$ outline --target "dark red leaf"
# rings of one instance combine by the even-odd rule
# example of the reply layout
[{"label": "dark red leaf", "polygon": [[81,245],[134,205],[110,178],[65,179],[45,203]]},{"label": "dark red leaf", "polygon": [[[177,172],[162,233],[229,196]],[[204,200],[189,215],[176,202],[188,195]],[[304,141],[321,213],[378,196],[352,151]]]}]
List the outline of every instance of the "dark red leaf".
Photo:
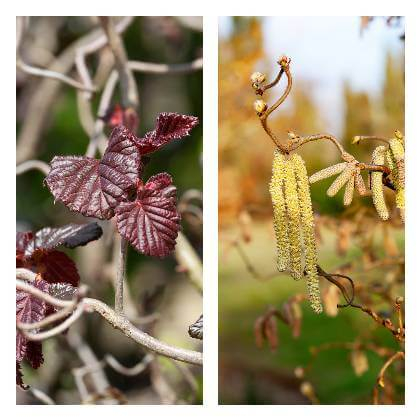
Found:
[{"label": "dark red leaf", "polygon": [[176,189],[172,184],[172,178],[167,173],[161,173],[150,178],[148,182],[143,186],[139,186],[136,200],[132,202],[121,203],[116,209],[117,227],[121,235],[133,245],[135,249],[141,253],[152,256],[165,257],[174,250],[176,237],[180,228],[180,217],[177,211],[176,204]]},{"label": "dark red leaf", "polygon": [[60,251],[52,250],[47,250],[37,249],[32,255],[32,260],[35,264],[37,273],[41,274],[42,278],[49,283],[67,283],[75,287],[79,285],[80,278],[75,264],[67,255]]},{"label": "dark red leaf", "polygon": [[33,369],[36,369],[40,367],[44,361],[42,350],[42,343],[40,342],[28,341],[27,346],[26,357],[27,361],[28,361]]},{"label": "dark red leaf", "polygon": [[101,182],[101,188],[111,209],[115,207],[122,201],[125,201],[141,175],[142,171],[142,167],[140,155],[135,145],[136,137],[127,129],[120,125],[112,131],[108,146],[100,163],[99,168],[99,174]]},{"label": "dark red leaf", "polygon": [[23,375],[21,369],[20,363],[18,362],[16,362],[16,385],[20,386],[21,388],[25,390],[28,389],[28,386],[24,384],[23,379]]},{"label": "dark red leaf", "polygon": [[53,249],[61,245],[63,245],[69,248],[73,248],[85,245],[91,241],[98,239],[102,236],[102,228],[95,222],[91,223],[79,225],[80,224],[70,224],[55,228],[47,227],[37,231],[33,240],[29,242],[25,250],[27,256],[32,255],[35,249],[41,248],[44,249]]},{"label": "dark red leaf", "polygon": [[24,253],[26,248],[32,239],[33,237],[33,233],[29,231],[27,232],[16,232],[16,251],[19,252]]},{"label": "dark red leaf", "polygon": [[110,219],[114,214],[113,210],[109,204],[101,188],[101,184],[99,174],[99,161],[93,158],[73,156],[56,156],[51,162],[51,169],[45,180],[45,182],[53,195],[56,201],[60,201],[68,207],[72,211],[78,212],[88,217],[95,217],[101,219]]},{"label": "dark red leaf", "polygon": [[131,132],[135,133],[137,131],[139,120],[136,110],[131,107],[126,108],[122,108],[121,105],[117,103],[109,108],[106,113],[102,118],[110,128],[114,128],[119,125],[123,125],[128,128]]},{"label": "dark red leaf", "polygon": [[88,217],[95,217],[101,219],[110,219],[114,214],[113,210],[118,203],[127,199],[128,195],[134,187],[138,178],[141,165],[140,155],[134,143],[135,136],[122,126],[118,126],[112,132],[108,146],[101,161],[92,158],[72,156],[54,158],[51,163],[51,169],[45,180],[46,184],[56,200],[63,202],[70,210],[78,212]]},{"label": "dark red leaf", "polygon": [[173,140],[182,138],[188,135],[193,127],[195,127],[199,122],[197,117],[196,117],[173,113],[162,113],[157,117],[155,130],[147,133],[143,138],[137,139],[137,145],[141,154],[147,154],[153,152]]},{"label": "dark red leaf", "polygon": [[69,300],[73,299],[74,296],[77,291],[77,288],[70,285],[66,283],[54,283],[49,285],[49,294],[54,297],[61,300]]},{"label": "dark red leaf", "polygon": [[[29,323],[37,322],[41,320],[45,317],[46,306],[45,302],[37,298],[32,295],[16,289],[16,322]],[[20,362],[27,356],[28,350],[28,341],[18,330],[16,333],[16,361]],[[37,280],[32,284],[43,292],[48,292],[48,283],[42,280]],[[29,348],[30,352],[34,348]],[[34,359],[35,360],[35,355],[32,355]]]}]

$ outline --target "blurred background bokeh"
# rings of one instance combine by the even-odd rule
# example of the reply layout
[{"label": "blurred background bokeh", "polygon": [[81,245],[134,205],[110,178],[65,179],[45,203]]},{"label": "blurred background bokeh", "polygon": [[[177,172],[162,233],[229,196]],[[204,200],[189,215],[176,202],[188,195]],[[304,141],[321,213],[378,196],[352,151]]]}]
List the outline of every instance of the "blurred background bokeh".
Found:
[{"label": "blurred background bokeh", "polygon": [[[272,142],[262,128],[253,108],[255,96],[250,83],[250,74],[260,70],[271,81],[278,72],[277,60],[283,53],[291,58],[292,91],[285,103],[270,116],[270,124],[277,137],[287,139],[288,129],[300,136],[326,132],[338,137],[348,151],[361,161],[368,162],[375,143],[350,144],[354,135],[376,135],[391,138],[396,128],[404,132],[404,19],[395,17],[224,17],[219,19],[219,361],[219,402],[226,404],[299,404],[319,402],[323,404],[370,404],[378,373],[387,356],[399,347],[389,332],[380,328],[365,314],[355,309],[336,310],[338,294],[329,284],[321,283],[326,312],[318,316],[311,312],[306,302],[294,306],[299,318],[294,331],[288,326],[278,322],[278,346],[272,351],[266,346],[258,349],[254,335],[254,323],[270,306],[282,310],[289,299],[305,292],[305,284],[276,273],[274,233],[272,223],[272,209],[268,190],[273,152]],[[310,186],[316,218],[320,264],[326,270],[350,275],[355,280],[357,296],[384,316],[392,316],[392,303],[397,295],[404,294],[404,229],[394,209],[391,220],[382,224],[374,212],[371,199],[357,196],[348,210],[342,205],[342,193],[331,199],[325,193],[331,179]],[[310,174],[339,161],[337,150],[328,142],[317,142],[299,149]],[[401,365],[390,373],[391,381],[380,402],[397,404],[404,402],[404,383]],[[265,100],[270,104],[279,97],[285,82],[269,91]]]},{"label": "blurred background bokeh", "polygon": [[[145,171],[145,178],[162,171],[170,173],[178,190],[179,200],[187,192],[193,192],[195,214],[183,216],[182,230],[200,257],[202,252],[201,192],[202,186],[202,70],[198,70],[187,74],[159,74],[135,73],[140,98],[138,135],[142,135],[154,128],[156,116],[161,112],[174,112],[198,116],[200,123],[190,136],[170,144],[153,155]],[[188,276],[173,256],[161,259],[140,255],[129,246],[127,273],[130,293],[130,304],[140,316],[158,313],[160,318],[144,327],[149,333],[164,341],[181,347],[199,350],[202,343],[188,336],[188,328],[202,313],[202,295],[188,280]],[[34,146],[29,157],[48,162],[56,155],[85,155],[89,139],[82,126],[78,111],[77,93],[74,88],[55,82],[58,86],[51,98],[44,96],[45,80],[17,71],[17,141],[18,161],[23,141]],[[129,60],[166,64],[188,63],[202,56],[202,17],[135,17],[123,34],[123,40]],[[108,367],[104,368],[109,384],[124,396],[122,400],[134,404],[152,404],[166,402],[201,403],[201,368],[194,368],[185,376],[185,369],[167,360],[160,359],[139,375],[131,377],[121,375]],[[96,17],[32,17],[21,45],[20,54],[25,62],[47,69],[56,57],[65,63],[77,40],[100,25]],[[43,390],[59,404],[80,404],[81,400],[72,370],[83,365],[80,356],[63,336],[44,342],[45,363],[37,371],[24,367],[25,382]],[[60,203],[54,205],[52,196],[43,184],[43,174],[38,171],[31,171],[17,177],[16,193],[17,231],[37,230],[45,226],[58,226],[70,223],[85,223],[91,220],[70,211]],[[90,287],[90,295],[113,305],[114,291],[112,285],[116,267],[112,264],[114,252],[114,221],[99,221],[105,233],[100,240],[73,251],[65,250],[76,262],[82,281]],[[140,347],[95,315],[87,315],[72,328],[90,348],[99,361],[106,354],[111,354],[124,366],[132,366],[142,360],[144,353]],[[87,66],[101,92],[114,65],[109,48],[102,48],[96,53],[88,56]],[[17,395],[18,404],[37,403],[30,394],[19,391]],[[42,129],[34,133],[30,124],[35,118]],[[112,105],[120,103],[118,85],[115,90]],[[92,106],[95,114],[99,101],[100,93],[92,99]],[[69,75],[78,79],[74,66]]]}]

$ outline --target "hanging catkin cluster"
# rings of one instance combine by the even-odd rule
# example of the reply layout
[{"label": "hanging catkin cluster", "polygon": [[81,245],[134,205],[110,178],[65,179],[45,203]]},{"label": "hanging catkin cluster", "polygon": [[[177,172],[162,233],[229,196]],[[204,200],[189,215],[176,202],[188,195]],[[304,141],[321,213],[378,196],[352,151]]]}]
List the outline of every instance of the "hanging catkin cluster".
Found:
[{"label": "hanging catkin cluster", "polygon": [[313,214],[307,173],[305,163],[299,155],[285,156],[277,149],[274,154],[272,176],[269,188],[273,203],[274,225],[277,243],[277,266],[280,271],[289,271],[294,279],[301,279],[305,273],[311,306],[316,313],[322,312],[317,269],[317,257]]},{"label": "hanging catkin cluster", "polygon": [[405,159],[404,138],[397,130],[395,138],[394,138],[389,141],[389,148],[386,153],[386,162],[391,171],[392,180],[396,191],[395,202],[396,200],[396,206],[399,210],[401,219],[404,221],[405,217],[404,212],[405,214]]},{"label": "hanging catkin cluster", "polygon": [[356,160],[348,162],[342,162],[323,169],[311,175],[309,179],[310,183],[314,183],[323,179],[336,175],[338,176],[327,190],[327,195],[331,197],[335,196],[345,185],[345,189],[343,203],[346,206],[350,205],[353,199],[355,186],[360,195],[366,195],[367,193],[365,183],[361,174],[360,169],[357,165]]}]

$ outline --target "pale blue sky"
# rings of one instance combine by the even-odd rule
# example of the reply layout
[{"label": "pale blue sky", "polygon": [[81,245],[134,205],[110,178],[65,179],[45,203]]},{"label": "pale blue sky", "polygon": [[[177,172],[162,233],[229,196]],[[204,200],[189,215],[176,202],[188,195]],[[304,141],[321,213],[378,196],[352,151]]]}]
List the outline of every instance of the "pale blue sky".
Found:
[{"label": "pale blue sky", "polygon": [[[353,88],[357,90],[365,90],[376,95],[380,90],[384,75],[384,63],[387,51],[397,54],[403,52],[404,43],[400,41],[399,36],[403,31],[403,26],[396,28],[389,28],[382,17],[374,20],[360,37],[360,17],[265,17],[263,21],[264,45],[268,57],[273,57],[272,76],[277,69],[274,59],[284,53],[292,58],[294,80],[298,83],[300,78],[311,81],[314,86],[312,93],[320,108],[328,130],[340,134],[343,113],[342,90],[344,81],[348,80]],[[231,21],[229,17],[221,17],[219,21],[219,30],[221,38],[227,36],[231,29]]]}]

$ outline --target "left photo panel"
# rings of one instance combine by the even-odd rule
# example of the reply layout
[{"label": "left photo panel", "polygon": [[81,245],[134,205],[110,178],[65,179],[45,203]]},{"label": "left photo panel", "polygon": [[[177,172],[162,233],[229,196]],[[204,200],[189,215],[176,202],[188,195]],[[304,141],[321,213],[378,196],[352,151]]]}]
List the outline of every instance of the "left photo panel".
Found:
[{"label": "left photo panel", "polygon": [[16,160],[16,405],[50,404],[64,405],[97,404],[202,404],[202,308],[203,286],[202,276],[203,222],[202,202],[203,86],[203,44],[202,17],[134,17],[16,17]]}]

